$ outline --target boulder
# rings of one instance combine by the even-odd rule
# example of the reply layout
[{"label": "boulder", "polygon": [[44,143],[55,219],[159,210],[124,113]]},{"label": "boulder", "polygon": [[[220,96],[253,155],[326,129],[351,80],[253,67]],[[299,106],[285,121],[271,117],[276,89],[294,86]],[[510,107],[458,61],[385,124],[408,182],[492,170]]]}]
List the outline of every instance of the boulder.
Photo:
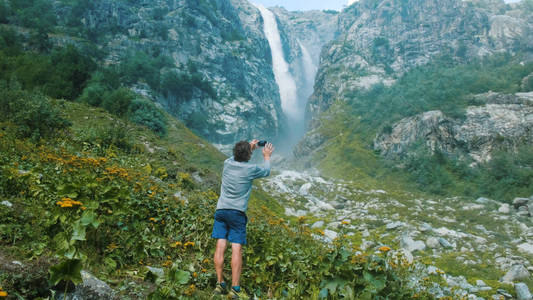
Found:
[{"label": "boulder", "polygon": [[498,212],[505,214],[508,214],[510,211],[510,205],[506,203],[507,204],[503,204],[499,207]]},{"label": "boulder", "polygon": [[337,238],[338,233],[332,230],[327,229],[325,230],[324,231],[324,235],[328,240],[332,241],[336,238]]},{"label": "boulder", "polygon": [[430,248],[434,248],[432,249],[439,248],[441,246],[438,239],[434,237],[430,237],[426,239],[426,245]]},{"label": "boulder", "polygon": [[524,253],[528,254],[533,255],[533,244],[525,243],[524,243],[517,246],[518,250]]},{"label": "boulder", "polygon": [[520,265],[515,265],[510,268],[507,272],[500,280],[502,282],[506,282],[511,283],[514,281],[524,279],[529,277],[530,275],[528,271],[523,265],[519,264]]},{"label": "boulder", "polygon": [[515,285],[515,290],[517,295],[517,299],[520,300],[531,300],[532,298],[532,296],[526,284],[524,283],[518,283],[516,284]]},{"label": "boulder", "polygon": [[515,208],[516,209],[517,209],[522,206],[526,206],[530,200],[529,198],[515,198],[512,203]]},{"label": "boulder", "polygon": [[303,196],[307,196],[309,193],[309,191],[312,186],[312,184],[310,183],[306,183],[302,185],[299,190],[299,194]]},{"label": "boulder", "polygon": [[312,228],[320,228],[324,226],[324,221],[318,221],[314,223],[313,223],[311,227]]},{"label": "boulder", "polygon": [[425,250],[426,246],[424,242],[422,241],[416,241],[411,238],[412,237],[407,236],[403,236],[400,241],[400,247],[409,251],[410,252],[421,251]]},{"label": "boulder", "polygon": [[396,229],[405,225],[403,222],[397,221],[396,222],[392,222],[387,224],[385,228],[389,230]]},{"label": "boulder", "polygon": [[447,248],[450,249],[455,247],[449,242],[445,239],[441,237],[441,238],[438,239],[439,243],[445,248]]},{"label": "boulder", "polygon": [[77,285],[73,295],[69,298],[73,299],[94,300],[100,300],[117,299],[115,291],[109,287],[106,283],[100,280],[91,274],[85,271],[82,271],[81,274],[83,282]]}]

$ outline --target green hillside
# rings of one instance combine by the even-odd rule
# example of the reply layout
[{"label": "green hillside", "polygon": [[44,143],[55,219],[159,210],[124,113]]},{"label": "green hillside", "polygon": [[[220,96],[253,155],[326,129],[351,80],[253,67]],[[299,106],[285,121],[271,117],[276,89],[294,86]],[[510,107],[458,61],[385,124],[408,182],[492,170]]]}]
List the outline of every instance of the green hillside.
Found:
[{"label": "green hillside", "polygon": [[[57,292],[72,289],[65,282],[79,283],[82,268],[111,284],[122,299],[189,299],[208,298],[215,282],[211,258],[214,244],[210,236],[223,155],[166,114],[168,132],[162,137],[147,127],[138,125],[98,108],[62,100],[52,100],[38,93],[21,90],[20,86],[3,82],[0,86],[2,114],[9,117],[0,126],[0,198],[13,206],[0,206],[0,261],[20,260],[25,266],[14,269],[0,263],[0,285],[12,299],[50,296],[51,289]],[[406,288],[400,275],[403,268],[390,266],[384,258],[385,253],[368,256],[357,251],[342,237],[329,247],[312,237],[321,234],[318,230],[312,231],[299,220],[285,220],[276,213],[282,210],[277,201],[259,189],[254,191],[250,206],[250,246],[246,248],[243,284],[254,295],[286,296],[290,298],[314,298],[335,295],[385,296],[409,299],[414,292]],[[163,268],[166,275],[159,279],[148,273],[146,265]]]}]

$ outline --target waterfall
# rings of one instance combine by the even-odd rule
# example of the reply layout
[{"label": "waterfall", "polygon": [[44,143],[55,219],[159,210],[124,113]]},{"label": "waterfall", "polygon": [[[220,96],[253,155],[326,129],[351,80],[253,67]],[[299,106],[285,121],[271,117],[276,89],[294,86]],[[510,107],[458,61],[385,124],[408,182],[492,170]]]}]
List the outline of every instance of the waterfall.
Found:
[{"label": "waterfall", "polygon": [[305,83],[303,96],[304,98],[304,103],[301,104],[304,106],[306,105],[305,100],[313,94],[314,81],[318,68],[314,63],[312,58],[309,52],[305,46],[298,40],[299,47],[302,53],[302,62],[304,74]]},{"label": "waterfall", "polygon": [[302,122],[304,109],[301,109],[298,104],[297,90],[295,81],[289,69],[289,65],[284,57],[280,35],[278,29],[276,18],[272,12],[263,6],[258,4],[254,4],[259,10],[264,22],[264,33],[271,49],[273,69],[276,83],[278,84],[281,101],[281,106],[284,113],[288,119],[290,124],[295,122],[298,123]]}]

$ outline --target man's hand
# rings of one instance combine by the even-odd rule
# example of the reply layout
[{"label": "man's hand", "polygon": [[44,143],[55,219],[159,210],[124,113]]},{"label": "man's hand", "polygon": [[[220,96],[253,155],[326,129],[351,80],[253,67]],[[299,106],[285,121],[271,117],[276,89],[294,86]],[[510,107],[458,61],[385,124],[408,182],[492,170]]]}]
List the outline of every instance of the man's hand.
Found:
[{"label": "man's hand", "polygon": [[267,143],[264,147],[262,151],[264,159],[265,160],[270,160],[271,155],[275,149],[271,143]]},{"label": "man's hand", "polygon": [[258,148],[257,142],[258,144],[259,140],[255,139],[250,142],[251,150],[253,151]]}]

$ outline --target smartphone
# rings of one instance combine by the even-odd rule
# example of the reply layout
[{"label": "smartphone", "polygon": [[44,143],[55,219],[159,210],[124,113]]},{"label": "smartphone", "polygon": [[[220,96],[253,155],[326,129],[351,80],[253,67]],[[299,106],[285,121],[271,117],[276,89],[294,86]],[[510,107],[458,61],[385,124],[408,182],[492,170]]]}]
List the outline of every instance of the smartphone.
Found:
[{"label": "smartphone", "polygon": [[266,140],[262,140],[258,142],[257,145],[261,147],[264,147],[266,145],[267,141]]}]

